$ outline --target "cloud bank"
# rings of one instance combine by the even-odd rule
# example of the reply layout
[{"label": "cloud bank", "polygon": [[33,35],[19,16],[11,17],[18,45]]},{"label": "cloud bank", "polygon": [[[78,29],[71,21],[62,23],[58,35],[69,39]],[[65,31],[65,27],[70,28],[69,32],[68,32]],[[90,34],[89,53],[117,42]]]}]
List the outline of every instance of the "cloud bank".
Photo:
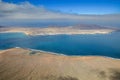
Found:
[{"label": "cloud bank", "polygon": [[1,0],[0,5],[0,17],[6,19],[79,19],[77,15],[69,14],[64,14],[59,12],[51,11],[46,9],[42,6],[35,6],[29,3],[30,2],[25,2],[18,4],[9,3],[3,2]]},{"label": "cloud bank", "polygon": [[0,22],[4,22],[10,20],[15,20],[15,21],[19,20],[17,21],[22,20],[32,20],[30,21],[35,20],[64,20],[83,21],[81,20],[86,21],[92,21],[90,20],[97,21],[95,20],[102,21],[120,21],[120,14],[112,14],[106,15],[108,14],[104,15],[85,15],[71,14],[65,13],[54,11],[49,10],[45,8],[42,6],[37,6],[33,5],[28,2],[25,2],[18,4],[3,2],[4,1],[0,0]]}]

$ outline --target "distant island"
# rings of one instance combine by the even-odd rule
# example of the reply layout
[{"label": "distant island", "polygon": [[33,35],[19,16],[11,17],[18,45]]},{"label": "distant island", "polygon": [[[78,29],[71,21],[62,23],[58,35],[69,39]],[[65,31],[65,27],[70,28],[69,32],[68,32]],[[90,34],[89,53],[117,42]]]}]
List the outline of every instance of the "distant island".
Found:
[{"label": "distant island", "polygon": [[20,48],[11,48],[13,49],[1,50],[0,53],[0,80],[119,80],[120,78],[120,60],[105,57],[95,56],[70,56],[54,54],[51,53],[32,50]]},{"label": "distant island", "polygon": [[116,29],[114,29],[102,26],[96,25],[87,25],[79,24],[81,25],[72,26],[62,27],[58,26],[54,26],[42,27],[43,28],[39,27],[2,27],[1,25],[0,31],[1,33],[16,32],[21,32],[26,34],[27,35],[57,35],[64,34],[68,35],[79,34],[106,34],[110,33],[114,31],[116,31]]}]

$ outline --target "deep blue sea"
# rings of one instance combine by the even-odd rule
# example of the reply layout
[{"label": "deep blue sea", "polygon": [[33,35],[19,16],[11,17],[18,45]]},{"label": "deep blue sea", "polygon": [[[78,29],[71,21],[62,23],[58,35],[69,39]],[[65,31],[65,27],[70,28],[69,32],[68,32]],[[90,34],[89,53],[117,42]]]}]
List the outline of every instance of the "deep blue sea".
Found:
[{"label": "deep blue sea", "polygon": [[112,32],[114,33],[106,34],[102,34],[86,35],[60,35],[44,36],[28,36],[22,33],[0,33],[0,50],[16,47],[27,48],[39,50],[49,51],[50,52],[54,52],[59,54],[72,55],[81,55],[79,56],[91,55],[104,56],[116,58],[120,58],[120,32]]}]

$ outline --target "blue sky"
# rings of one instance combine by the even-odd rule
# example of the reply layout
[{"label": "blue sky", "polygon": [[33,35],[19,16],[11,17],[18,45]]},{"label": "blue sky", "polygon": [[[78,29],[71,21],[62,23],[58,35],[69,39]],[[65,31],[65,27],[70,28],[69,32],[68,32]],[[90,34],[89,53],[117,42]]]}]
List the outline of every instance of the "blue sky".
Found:
[{"label": "blue sky", "polygon": [[71,23],[74,22],[82,22],[87,23],[85,22],[92,23],[103,23],[101,24],[108,23],[108,24],[115,23],[116,24],[120,23],[120,0],[0,0],[0,25],[5,25],[9,23],[11,24],[15,24],[20,23],[20,24],[37,23],[45,21],[60,22],[66,22],[66,21]]},{"label": "blue sky", "polygon": [[27,1],[36,6],[41,6],[39,5],[43,6],[48,9],[55,11],[59,11],[64,13],[68,13],[83,14],[116,14],[120,13],[120,0],[4,0],[2,1],[16,4],[20,4],[19,3]]}]

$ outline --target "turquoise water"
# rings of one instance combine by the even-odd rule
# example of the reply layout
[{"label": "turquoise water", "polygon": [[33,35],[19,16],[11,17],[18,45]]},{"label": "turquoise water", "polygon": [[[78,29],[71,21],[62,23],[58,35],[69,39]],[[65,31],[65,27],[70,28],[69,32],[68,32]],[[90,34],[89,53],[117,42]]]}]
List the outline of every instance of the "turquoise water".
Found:
[{"label": "turquoise water", "polygon": [[82,55],[80,56],[89,55],[95,55],[111,57],[116,58],[120,58],[120,32],[112,32],[114,33],[107,34],[103,34],[87,35],[62,35],[46,36],[28,36],[22,33],[0,33],[0,48],[1,50],[10,48],[17,47],[27,48],[41,50],[63,54],[68,55]]}]

